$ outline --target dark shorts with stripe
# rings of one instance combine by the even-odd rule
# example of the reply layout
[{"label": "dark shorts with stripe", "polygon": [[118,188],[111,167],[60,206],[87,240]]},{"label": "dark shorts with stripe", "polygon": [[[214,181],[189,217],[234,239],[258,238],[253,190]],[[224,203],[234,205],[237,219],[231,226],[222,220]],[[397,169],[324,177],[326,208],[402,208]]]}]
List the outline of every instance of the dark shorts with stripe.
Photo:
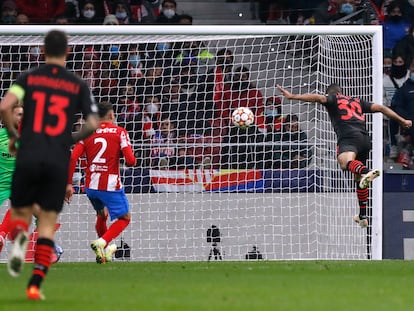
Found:
[{"label": "dark shorts with stripe", "polygon": [[348,151],[352,151],[356,153],[356,159],[364,163],[369,158],[369,154],[371,150],[371,137],[362,133],[357,133],[353,138],[347,137],[342,139],[338,141],[337,146],[337,155]]},{"label": "dark shorts with stripe", "polygon": [[67,166],[60,163],[36,162],[16,161],[16,166],[14,174],[12,184],[11,203],[14,208],[19,208],[31,205],[35,203],[39,204],[42,209],[46,211],[55,211],[58,213],[62,211],[67,183],[68,170]]}]

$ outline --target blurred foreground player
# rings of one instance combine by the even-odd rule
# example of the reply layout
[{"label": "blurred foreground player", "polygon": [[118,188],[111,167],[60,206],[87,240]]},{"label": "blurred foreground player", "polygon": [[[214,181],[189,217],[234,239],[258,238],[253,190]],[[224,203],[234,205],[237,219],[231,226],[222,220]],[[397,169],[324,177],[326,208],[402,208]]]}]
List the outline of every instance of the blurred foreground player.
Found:
[{"label": "blurred foreground player", "polygon": [[[86,83],[65,68],[65,64],[68,47],[68,41],[65,33],[58,30],[50,30],[44,39],[45,64],[21,74],[8,91],[0,104],[0,111],[10,139],[9,150],[12,155],[17,151],[16,142],[20,141],[16,159],[16,166],[13,176],[11,198],[10,238],[14,242],[11,249],[7,266],[9,274],[14,277],[20,276],[29,239],[28,228],[35,210],[38,220],[38,231],[33,270],[26,292],[28,298],[34,300],[45,299],[40,290],[41,284],[47,273],[51,263],[51,257],[54,247],[54,236],[58,215],[62,209],[66,190],[67,172],[70,156],[70,147],[72,143],[90,135],[98,127],[97,109]],[[18,101],[23,102],[25,110],[20,135],[14,126],[12,108]],[[72,129],[75,113],[80,110],[86,118],[86,122],[81,131],[72,135]]]}]

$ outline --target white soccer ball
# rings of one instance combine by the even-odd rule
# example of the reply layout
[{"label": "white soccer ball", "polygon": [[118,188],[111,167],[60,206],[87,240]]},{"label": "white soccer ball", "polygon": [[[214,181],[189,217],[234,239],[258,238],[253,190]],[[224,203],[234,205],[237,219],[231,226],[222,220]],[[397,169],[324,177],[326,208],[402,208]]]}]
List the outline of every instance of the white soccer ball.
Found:
[{"label": "white soccer ball", "polygon": [[254,118],[255,118],[253,113],[249,108],[245,107],[240,107],[236,109],[235,109],[232,114],[232,121],[235,126],[241,128],[246,128],[254,124]]}]

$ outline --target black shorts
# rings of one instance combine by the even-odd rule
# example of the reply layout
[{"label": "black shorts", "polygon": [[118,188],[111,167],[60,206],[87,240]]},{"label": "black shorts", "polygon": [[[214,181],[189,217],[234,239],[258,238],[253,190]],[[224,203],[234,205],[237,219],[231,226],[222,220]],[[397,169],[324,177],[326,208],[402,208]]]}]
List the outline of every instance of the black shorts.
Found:
[{"label": "black shorts", "polygon": [[347,137],[342,139],[338,141],[337,146],[337,155],[348,151],[352,151],[356,153],[356,159],[364,163],[369,157],[369,153],[371,149],[371,141],[370,136],[360,133],[351,138]]},{"label": "black shorts", "polygon": [[13,177],[11,195],[11,203],[14,208],[19,208],[31,205],[35,203],[39,204],[42,209],[46,211],[55,211],[58,213],[62,211],[67,183],[68,167],[62,164],[50,163],[43,162],[37,163],[22,161],[16,161],[16,167]]}]

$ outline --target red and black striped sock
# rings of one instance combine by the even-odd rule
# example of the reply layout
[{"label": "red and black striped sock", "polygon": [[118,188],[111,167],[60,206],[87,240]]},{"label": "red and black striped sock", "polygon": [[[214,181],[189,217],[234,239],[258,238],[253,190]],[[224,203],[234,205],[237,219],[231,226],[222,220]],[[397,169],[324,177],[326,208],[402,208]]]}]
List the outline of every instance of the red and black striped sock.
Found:
[{"label": "red and black striped sock", "polygon": [[34,265],[33,269],[32,276],[29,282],[28,287],[32,286],[36,286],[40,288],[42,282],[46,275],[51,264],[51,260],[52,254],[54,247],[54,241],[50,239],[46,238],[38,238],[37,240],[34,259]]},{"label": "red and black striped sock", "polygon": [[127,227],[130,222],[130,219],[125,219],[121,218],[116,221],[110,226],[108,230],[102,237],[107,243],[107,245],[114,239]]},{"label": "red and black striped sock", "polygon": [[357,181],[356,189],[359,206],[360,210],[359,215],[362,216],[366,216],[367,212],[366,214],[368,200],[369,192],[369,188],[362,189],[359,187],[359,183]]},{"label": "red and black striped sock", "polygon": [[97,215],[96,220],[95,227],[98,237],[102,237],[106,232],[108,230],[107,227],[107,217],[109,216],[105,215],[106,216]]},{"label": "red and black striped sock", "polygon": [[347,170],[355,174],[359,174],[359,175],[363,174],[367,174],[369,171],[368,167],[365,166],[361,161],[357,160],[352,160],[347,163]]}]

